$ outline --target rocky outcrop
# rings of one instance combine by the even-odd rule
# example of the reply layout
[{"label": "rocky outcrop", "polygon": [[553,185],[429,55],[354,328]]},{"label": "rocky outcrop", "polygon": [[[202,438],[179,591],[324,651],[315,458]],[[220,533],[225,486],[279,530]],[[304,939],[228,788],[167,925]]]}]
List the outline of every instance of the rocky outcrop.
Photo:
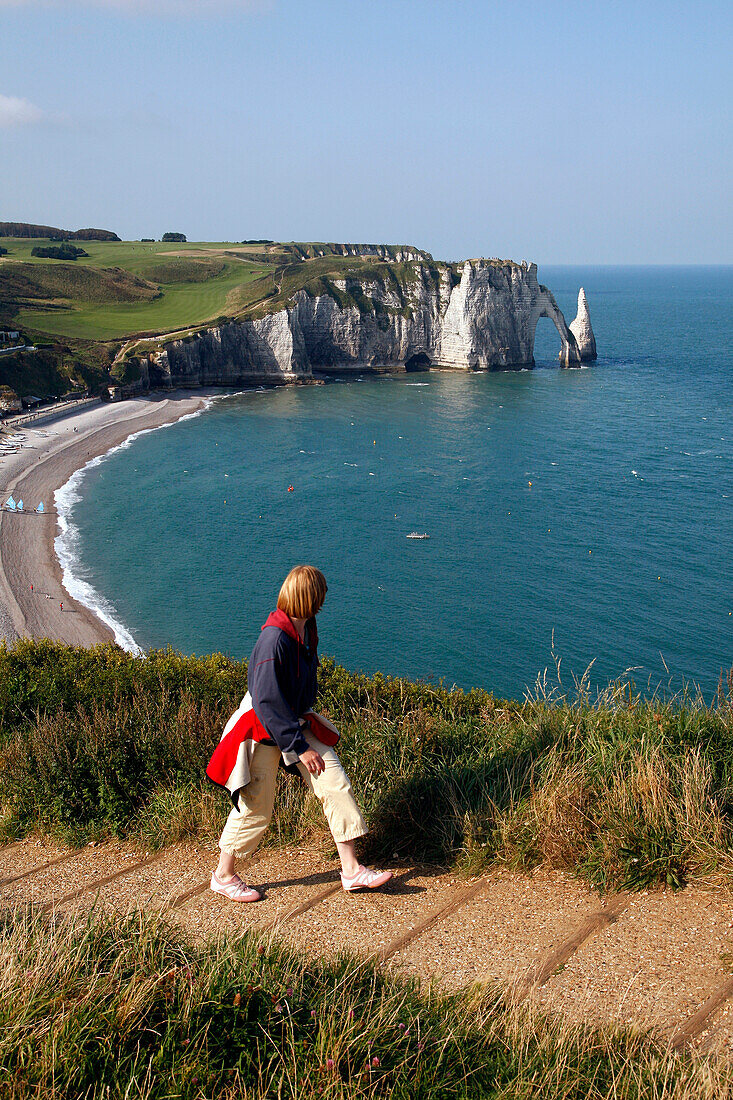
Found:
[{"label": "rocky outcrop", "polygon": [[536,264],[471,259],[458,266],[421,259],[410,264],[408,272],[386,268],[378,276],[367,274],[333,280],[322,294],[299,289],[285,305],[257,319],[227,322],[170,342],[149,357],[148,367],[152,384],[238,384],[244,382],[288,382],[311,379],[318,374],[424,369],[431,366],[464,370],[532,367],[536,325],[540,317],[550,317],[561,338],[560,362],[565,366],[579,365],[583,357],[576,337],[547,287],[538,283]]},{"label": "rocky outcrop", "polygon": [[585,291],[583,287],[579,289],[577,315],[570,325],[570,330],[575,338],[581,361],[592,361],[597,359],[596,345],[590,319]]}]

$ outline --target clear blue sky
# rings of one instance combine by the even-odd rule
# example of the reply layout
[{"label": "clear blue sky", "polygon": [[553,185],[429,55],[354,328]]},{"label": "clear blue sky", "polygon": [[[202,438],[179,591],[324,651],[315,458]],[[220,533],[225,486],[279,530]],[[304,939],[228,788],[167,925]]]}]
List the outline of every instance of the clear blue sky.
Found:
[{"label": "clear blue sky", "polygon": [[728,263],[732,261],[730,102],[733,17],[729,3],[591,0],[135,0],[0,0],[0,220],[38,221],[70,228],[105,226],[130,239],[182,230],[190,239],[233,240],[256,238],[414,243],[447,260],[480,255],[535,259],[541,263]]}]

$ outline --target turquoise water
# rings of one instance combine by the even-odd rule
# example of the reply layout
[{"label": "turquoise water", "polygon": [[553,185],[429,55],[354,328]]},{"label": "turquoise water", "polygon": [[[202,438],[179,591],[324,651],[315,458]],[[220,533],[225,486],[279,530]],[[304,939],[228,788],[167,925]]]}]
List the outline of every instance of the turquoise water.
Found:
[{"label": "turquoise water", "polygon": [[[251,393],[218,401],[202,416],[144,436],[87,472],[73,513],[81,571],[143,648],[170,644],[186,652],[248,655],[285,572],[297,561],[314,562],[326,572],[330,591],[319,621],[322,649],[349,667],[486,687],[517,698],[552,661],[552,637],[566,686],[593,661],[592,683],[604,683],[633,666],[638,686],[695,682],[711,697],[721,668],[733,666],[733,322],[733,268],[543,268],[540,273],[571,320],[580,284],[586,288],[600,359],[585,370],[558,369],[559,337],[547,320],[538,325],[535,371],[467,375],[441,372]],[[429,541],[406,540],[412,530],[429,532]]]}]

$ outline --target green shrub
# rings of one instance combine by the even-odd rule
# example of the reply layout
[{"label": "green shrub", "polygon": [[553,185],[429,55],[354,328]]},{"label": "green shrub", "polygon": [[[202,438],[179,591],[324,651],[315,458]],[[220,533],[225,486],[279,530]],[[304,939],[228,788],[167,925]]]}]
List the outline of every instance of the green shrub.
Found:
[{"label": "green shrub", "polygon": [[45,246],[35,246],[31,251],[31,255],[35,257],[74,261],[78,258],[88,256],[87,251],[65,242],[59,245]]}]

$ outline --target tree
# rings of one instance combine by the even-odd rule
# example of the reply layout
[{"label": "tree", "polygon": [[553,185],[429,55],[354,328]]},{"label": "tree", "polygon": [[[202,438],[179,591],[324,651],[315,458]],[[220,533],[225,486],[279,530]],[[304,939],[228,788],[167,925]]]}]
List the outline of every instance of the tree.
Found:
[{"label": "tree", "polygon": [[162,241],[165,242],[175,242],[186,243],[187,239],[186,235],[182,233],[168,232],[163,234]]}]

